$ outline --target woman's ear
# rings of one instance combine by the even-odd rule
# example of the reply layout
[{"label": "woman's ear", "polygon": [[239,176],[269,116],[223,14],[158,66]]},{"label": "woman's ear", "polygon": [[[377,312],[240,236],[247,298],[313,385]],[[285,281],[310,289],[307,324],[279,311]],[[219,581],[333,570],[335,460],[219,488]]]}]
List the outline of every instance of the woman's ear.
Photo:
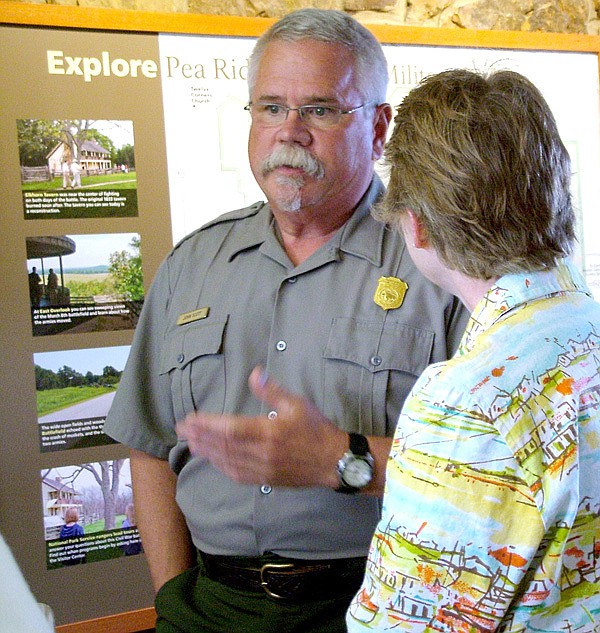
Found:
[{"label": "woman's ear", "polygon": [[420,249],[426,248],[429,244],[429,242],[425,228],[422,222],[412,209],[407,209],[405,226],[408,233],[406,237],[412,243],[415,248]]}]

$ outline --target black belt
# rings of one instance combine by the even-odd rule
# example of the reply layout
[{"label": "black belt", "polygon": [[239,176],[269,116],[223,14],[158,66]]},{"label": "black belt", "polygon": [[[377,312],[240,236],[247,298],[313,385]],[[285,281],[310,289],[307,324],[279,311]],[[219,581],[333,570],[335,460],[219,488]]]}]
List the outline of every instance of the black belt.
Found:
[{"label": "black belt", "polygon": [[359,589],[363,579],[366,563],[366,557],[326,560],[305,560],[285,558],[270,554],[260,557],[234,557],[211,555],[199,552],[206,574],[210,579],[240,590],[265,593],[272,599],[300,602],[314,599],[323,600],[353,596]]}]

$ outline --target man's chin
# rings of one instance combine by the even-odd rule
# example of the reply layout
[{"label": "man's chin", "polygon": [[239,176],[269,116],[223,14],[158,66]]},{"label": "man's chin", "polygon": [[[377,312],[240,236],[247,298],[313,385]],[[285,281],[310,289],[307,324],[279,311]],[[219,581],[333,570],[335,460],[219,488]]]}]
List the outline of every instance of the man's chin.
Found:
[{"label": "man's chin", "polygon": [[279,209],[285,212],[292,213],[299,211],[302,205],[302,189],[304,185],[304,178],[293,178],[278,176],[275,180],[275,190],[271,196],[272,202]]},{"label": "man's chin", "polygon": [[279,210],[286,213],[296,213],[302,208],[302,203],[301,196],[299,195],[292,197],[287,196],[285,197],[279,196],[275,197],[273,201],[273,205]]}]

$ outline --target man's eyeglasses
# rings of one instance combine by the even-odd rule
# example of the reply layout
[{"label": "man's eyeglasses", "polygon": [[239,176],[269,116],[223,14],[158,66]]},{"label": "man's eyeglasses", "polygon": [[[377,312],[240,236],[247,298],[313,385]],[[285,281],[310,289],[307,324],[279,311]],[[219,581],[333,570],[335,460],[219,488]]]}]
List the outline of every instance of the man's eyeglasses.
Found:
[{"label": "man's eyeglasses", "polygon": [[250,103],[243,108],[250,113],[254,122],[266,127],[275,127],[281,125],[287,120],[290,111],[294,111],[298,112],[300,119],[308,126],[319,129],[324,129],[332,127],[336,125],[340,122],[342,115],[346,115],[351,114],[363,108],[373,104],[375,102],[369,102],[347,110],[327,105],[306,105],[295,108],[291,108],[285,105],[262,102]]}]

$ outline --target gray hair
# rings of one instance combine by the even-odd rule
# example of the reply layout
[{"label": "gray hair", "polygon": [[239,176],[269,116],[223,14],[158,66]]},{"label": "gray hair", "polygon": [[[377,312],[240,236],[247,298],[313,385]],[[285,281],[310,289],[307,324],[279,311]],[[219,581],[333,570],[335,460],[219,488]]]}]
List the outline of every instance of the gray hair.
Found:
[{"label": "gray hair", "polygon": [[387,62],[381,46],[372,33],[344,11],[308,8],[290,13],[270,27],[258,40],[249,59],[248,84],[250,95],[254,87],[256,78],[262,56],[269,43],[273,41],[295,42],[305,40],[311,40],[342,45],[348,48],[353,54],[360,83],[359,87],[364,93],[365,98],[380,104],[386,101],[388,78]]}]

